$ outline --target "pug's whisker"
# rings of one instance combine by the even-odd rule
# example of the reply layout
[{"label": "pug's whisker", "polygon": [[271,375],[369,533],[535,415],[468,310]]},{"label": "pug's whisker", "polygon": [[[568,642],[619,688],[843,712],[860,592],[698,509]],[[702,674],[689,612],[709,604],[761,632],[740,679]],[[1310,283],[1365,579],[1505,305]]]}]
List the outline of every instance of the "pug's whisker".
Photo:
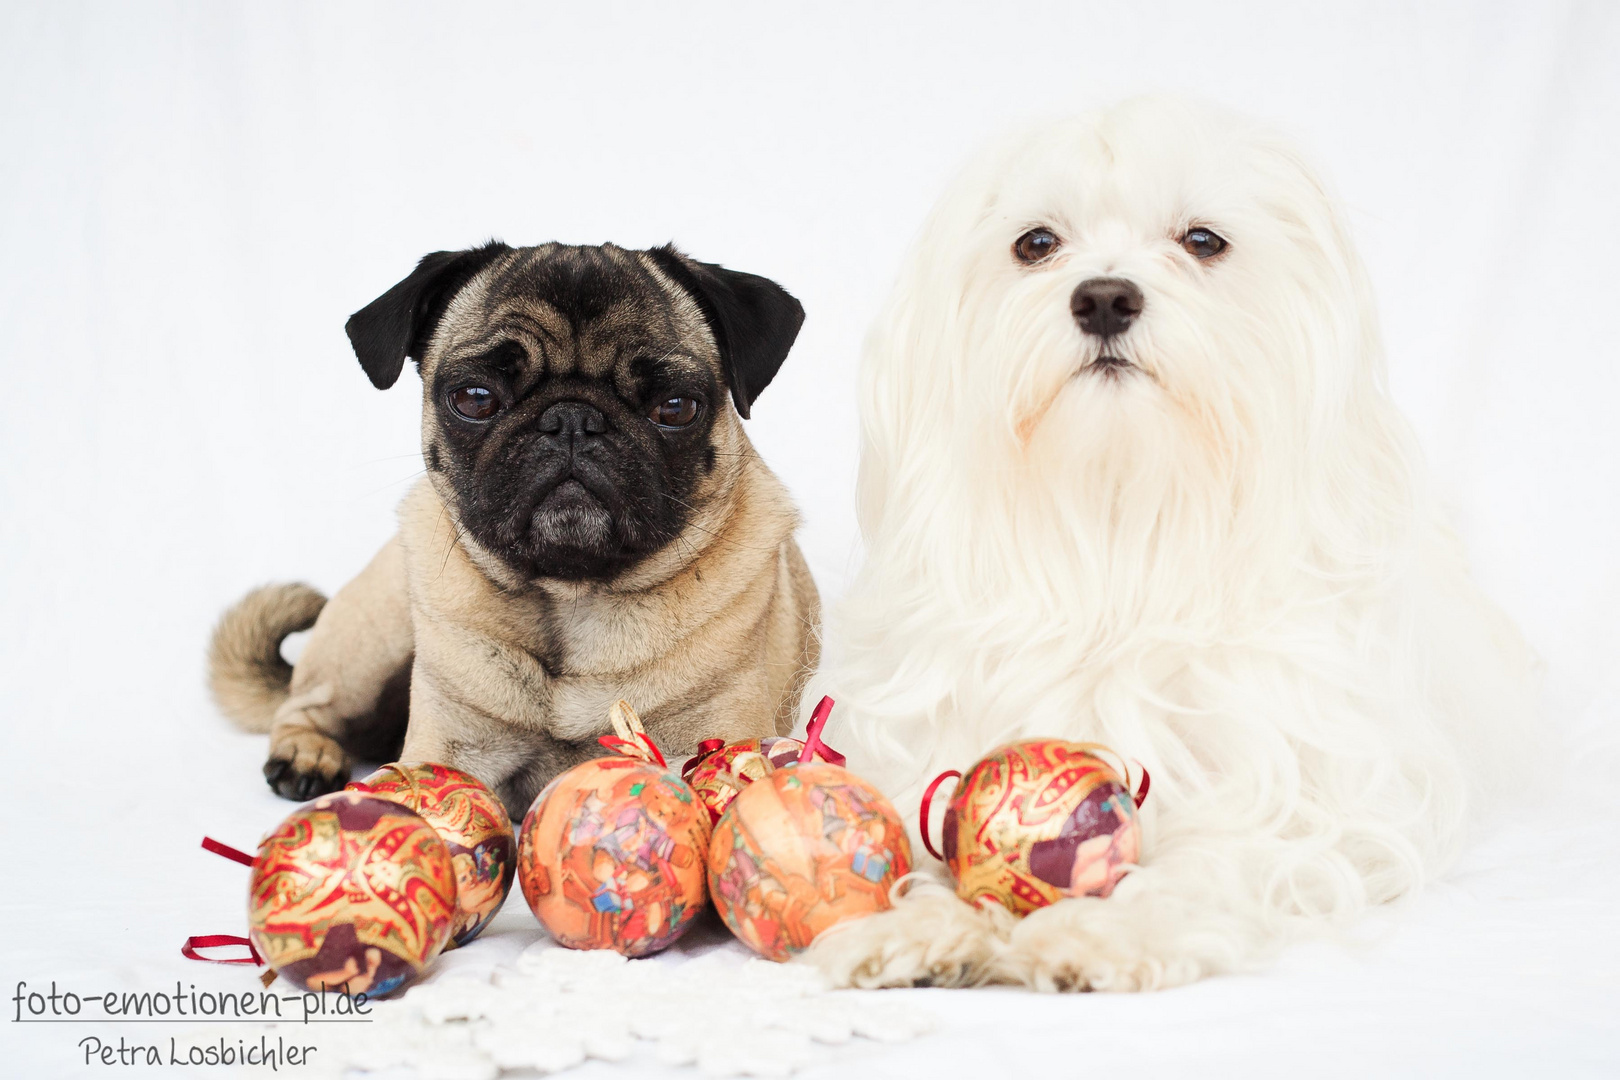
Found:
[{"label": "pug's whisker", "polygon": [[423,469],[398,480],[393,481],[383,486],[364,493],[357,498],[367,499],[395,488],[402,484],[412,481],[426,474],[427,470]]},{"label": "pug's whisker", "polygon": [[[693,521],[687,521],[685,528],[690,528],[707,534],[715,538],[719,542],[733,545],[744,550],[764,551],[768,550],[775,551],[778,545],[765,546],[748,544],[738,539],[701,526]],[[664,497],[696,513],[697,508],[673,495],[666,493]]]}]

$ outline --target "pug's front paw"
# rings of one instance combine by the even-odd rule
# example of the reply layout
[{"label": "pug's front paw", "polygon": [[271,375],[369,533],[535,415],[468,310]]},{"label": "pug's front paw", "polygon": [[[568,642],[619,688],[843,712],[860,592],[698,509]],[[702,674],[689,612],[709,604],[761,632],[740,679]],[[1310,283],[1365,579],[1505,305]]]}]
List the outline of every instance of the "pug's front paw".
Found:
[{"label": "pug's front paw", "polygon": [[262,769],[267,783],[281,797],[297,801],[306,801],[327,793],[342,789],[349,779],[350,758],[337,742],[322,733],[306,729],[283,730],[272,733],[269,758]]}]

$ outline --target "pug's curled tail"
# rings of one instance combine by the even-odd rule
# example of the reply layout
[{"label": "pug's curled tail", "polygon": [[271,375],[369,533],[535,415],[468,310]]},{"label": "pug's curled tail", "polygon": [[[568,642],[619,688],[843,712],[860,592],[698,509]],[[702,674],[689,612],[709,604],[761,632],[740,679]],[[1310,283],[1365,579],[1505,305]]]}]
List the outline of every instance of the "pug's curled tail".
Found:
[{"label": "pug's curled tail", "polygon": [[293,669],[280,655],[281,642],[290,634],[311,628],[328,599],[309,585],[294,583],[263,586],[249,593],[223,614],[214,630],[209,647],[208,670],[209,687],[220,710],[246,732],[268,732],[278,706],[286,699]]}]

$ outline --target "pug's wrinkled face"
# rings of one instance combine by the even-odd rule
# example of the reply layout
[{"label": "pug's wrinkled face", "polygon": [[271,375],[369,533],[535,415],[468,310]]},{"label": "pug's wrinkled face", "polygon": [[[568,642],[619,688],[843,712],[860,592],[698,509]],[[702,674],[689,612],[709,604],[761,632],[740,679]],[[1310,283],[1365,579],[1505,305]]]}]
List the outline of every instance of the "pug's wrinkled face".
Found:
[{"label": "pug's wrinkled face", "polygon": [[426,257],[416,273],[350,320],[349,331],[363,365],[378,385],[392,384],[407,354],[419,359],[424,391],[423,448],[428,471],[463,533],[521,579],[608,580],[675,541],[707,500],[720,494],[715,474],[733,460],[741,437],[739,420],[781,364],[803,318],[798,303],[772,282],[693,261],[668,247],[647,251],[554,245],[517,249],[499,245]]},{"label": "pug's wrinkled face", "polygon": [[688,522],[695,491],[717,463],[713,440],[718,411],[730,421],[716,345],[696,303],[634,254],[616,249],[554,247],[513,253],[469,285],[451,302],[424,362],[424,450],[429,469],[440,473],[455,502],[461,524],[487,550],[527,577],[605,578],[672,542]]}]

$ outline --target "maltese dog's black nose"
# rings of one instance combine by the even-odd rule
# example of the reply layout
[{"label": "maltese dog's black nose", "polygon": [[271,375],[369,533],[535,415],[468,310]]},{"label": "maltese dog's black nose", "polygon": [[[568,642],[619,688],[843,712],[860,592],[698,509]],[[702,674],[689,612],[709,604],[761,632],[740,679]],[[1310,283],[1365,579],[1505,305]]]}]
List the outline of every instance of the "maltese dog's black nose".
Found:
[{"label": "maltese dog's black nose", "polygon": [[1086,280],[1075,288],[1070,301],[1071,312],[1084,333],[1105,338],[1124,333],[1143,309],[1144,301],[1141,291],[1134,283],[1126,279],[1100,277]]}]

